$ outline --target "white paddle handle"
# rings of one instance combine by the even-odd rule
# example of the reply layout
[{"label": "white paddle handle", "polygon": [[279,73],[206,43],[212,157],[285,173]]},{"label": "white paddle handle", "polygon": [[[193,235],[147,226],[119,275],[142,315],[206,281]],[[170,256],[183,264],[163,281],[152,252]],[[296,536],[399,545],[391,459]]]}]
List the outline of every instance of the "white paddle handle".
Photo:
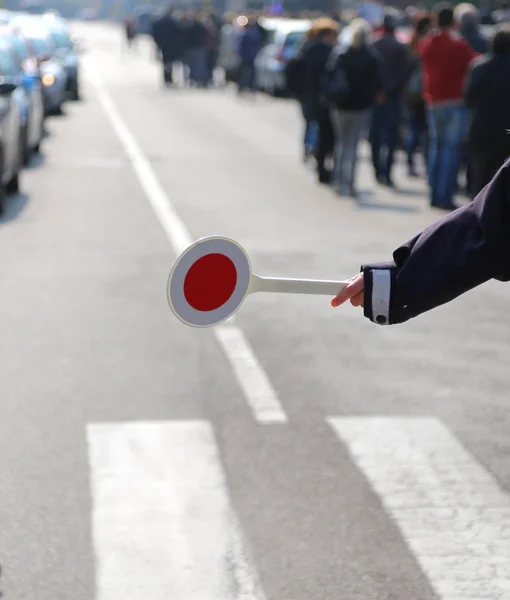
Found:
[{"label": "white paddle handle", "polygon": [[285,278],[263,277],[251,274],[249,293],[260,292],[266,292],[296,294],[324,295],[331,296],[336,296],[348,283],[344,281],[310,280]]}]

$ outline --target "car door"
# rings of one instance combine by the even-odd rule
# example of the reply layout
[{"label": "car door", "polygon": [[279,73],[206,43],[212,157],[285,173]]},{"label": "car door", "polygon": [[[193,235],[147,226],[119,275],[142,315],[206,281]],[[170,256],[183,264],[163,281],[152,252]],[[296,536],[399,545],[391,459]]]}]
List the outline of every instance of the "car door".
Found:
[{"label": "car door", "polygon": [[279,29],[272,32],[271,42],[268,46],[265,59],[265,66],[266,88],[270,93],[274,93],[277,87],[278,80],[277,79],[277,74],[281,68],[279,58],[280,53],[285,36],[284,32]]},{"label": "car door", "polygon": [[12,39],[12,43],[14,51],[19,62],[22,75],[22,81],[30,103],[30,110],[27,135],[28,149],[36,148],[40,143],[42,135],[44,115],[44,95],[40,76],[38,70],[37,60],[35,56],[31,55],[28,46],[20,36],[13,34]]},{"label": "car door", "polygon": [[21,165],[21,123],[23,111],[24,92],[20,85],[20,78],[17,72],[15,63],[12,57],[11,50],[8,45],[0,44],[0,76],[5,83],[13,83],[18,86],[11,94],[0,96],[0,121],[2,126],[3,138],[3,163],[2,182],[6,185],[18,172]]},{"label": "car door", "polygon": [[41,79],[38,77],[32,77],[31,99],[32,105],[32,110],[31,119],[29,125],[29,143],[30,149],[38,148],[43,136],[44,122],[44,114],[45,110],[44,103],[44,93],[42,88]]}]

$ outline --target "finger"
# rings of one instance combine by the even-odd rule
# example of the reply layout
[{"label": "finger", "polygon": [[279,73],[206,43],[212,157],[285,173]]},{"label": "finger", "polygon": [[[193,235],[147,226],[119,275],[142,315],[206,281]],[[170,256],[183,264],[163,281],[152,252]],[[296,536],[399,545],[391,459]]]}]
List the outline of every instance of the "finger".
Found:
[{"label": "finger", "polygon": [[351,298],[351,304],[356,307],[363,306],[364,300],[364,289],[357,294]]},{"label": "finger", "polygon": [[347,284],[331,302],[332,307],[337,307],[349,300],[359,292],[359,283],[357,278],[354,278]]},{"label": "finger", "polygon": [[363,274],[360,274],[355,277],[351,279],[345,287],[341,290],[337,296],[332,299],[331,304],[332,307],[337,307],[353,297],[363,290],[364,284]]}]

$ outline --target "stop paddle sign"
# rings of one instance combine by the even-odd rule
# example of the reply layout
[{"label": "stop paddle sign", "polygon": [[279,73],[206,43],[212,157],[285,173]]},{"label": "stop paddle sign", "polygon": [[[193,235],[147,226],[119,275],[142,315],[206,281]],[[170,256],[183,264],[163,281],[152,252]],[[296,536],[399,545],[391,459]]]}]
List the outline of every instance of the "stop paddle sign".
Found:
[{"label": "stop paddle sign", "polygon": [[214,236],[200,239],[187,248],[177,259],[169,276],[167,294],[169,305],[175,315],[185,324],[195,327],[210,327],[221,323],[235,314],[250,293],[260,292],[324,295],[336,296],[347,283],[343,281],[332,281],[261,277],[252,272],[249,258],[246,252],[237,242],[225,237]]}]

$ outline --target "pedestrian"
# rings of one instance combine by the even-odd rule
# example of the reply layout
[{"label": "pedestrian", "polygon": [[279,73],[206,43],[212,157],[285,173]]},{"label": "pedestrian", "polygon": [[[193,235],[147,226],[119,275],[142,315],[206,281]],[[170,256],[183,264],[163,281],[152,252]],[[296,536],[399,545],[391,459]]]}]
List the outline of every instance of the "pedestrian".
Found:
[{"label": "pedestrian", "polygon": [[126,18],[124,24],[125,36],[127,48],[130,49],[132,48],[137,34],[137,24],[136,20],[131,16]]},{"label": "pedestrian", "polygon": [[399,134],[402,117],[402,99],[403,91],[411,72],[412,66],[406,45],[395,38],[396,23],[393,15],[384,15],[382,35],[372,43],[381,58],[383,73],[383,92],[378,102],[373,109],[369,133],[371,149],[372,162],[377,182],[394,188],[392,173],[394,159],[394,155],[399,143]]},{"label": "pedestrian", "polygon": [[410,76],[406,86],[404,98],[406,103],[407,115],[406,157],[409,177],[415,177],[419,175],[415,163],[415,155],[417,150],[421,148],[426,162],[427,152],[427,127],[425,103],[423,97],[423,74],[421,60],[418,51],[418,43],[429,33],[432,23],[430,15],[426,12],[416,14],[413,29],[413,33],[409,45],[409,55],[412,63]]},{"label": "pedestrian", "polygon": [[[461,3],[454,9],[454,17],[458,25],[458,30],[463,39],[467,42],[473,51],[480,54],[484,54],[488,52],[488,41],[486,37],[480,30],[480,12],[473,4],[467,3]],[[465,191],[472,199],[475,187],[473,180],[473,168],[469,150],[468,139],[466,138],[461,145],[461,159],[460,170],[465,172]],[[456,188],[462,188],[459,183]]]},{"label": "pedestrian", "polygon": [[170,7],[163,16],[154,22],[152,30],[154,40],[160,52],[163,71],[163,81],[166,86],[173,84],[173,69],[179,53],[179,26],[177,21],[173,15],[173,9]]},{"label": "pedestrian", "polygon": [[510,4],[507,0],[503,0],[499,5],[498,9],[494,11],[494,18],[495,22],[499,24],[502,23],[506,23],[510,22]]},{"label": "pedestrian", "polygon": [[458,30],[462,38],[467,42],[474,52],[481,54],[485,54],[488,50],[488,41],[485,36],[481,33],[479,24],[480,22],[480,14],[478,9],[473,4],[463,3],[457,6],[454,11],[454,18],[458,25]]},{"label": "pedestrian", "polygon": [[206,85],[208,86],[214,84],[214,74],[218,59],[221,39],[220,34],[220,27],[212,15],[207,15],[205,18],[203,23],[207,33],[205,47],[207,55],[207,70]]},{"label": "pedestrian", "polygon": [[469,151],[473,172],[472,192],[473,196],[482,190],[491,180],[510,154],[510,24],[496,25],[496,32],[492,41],[490,54],[475,61],[471,66],[464,89],[466,103],[472,114],[469,132]]},{"label": "pedestrian", "polygon": [[205,19],[203,14],[196,14],[191,20],[187,35],[188,35],[187,48],[187,60],[190,71],[190,79],[191,83],[198,87],[206,87],[208,78],[207,59],[207,43],[208,33],[204,22]]},{"label": "pedestrian", "polygon": [[339,28],[336,22],[328,18],[320,18],[313,21],[306,40],[295,61],[289,61],[289,67],[295,64],[295,84],[289,79],[289,83],[299,102],[305,123],[304,132],[304,153],[305,161],[310,155],[315,154],[317,165],[317,174],[320,183],[331,183],[331,171],[327,166],[327,160],[332,158],[335,138],[328,107],[324,102],[322,94],[322,82],[325,75],[326,66],[333,47],[337,44]]},{"label": "pedestrian", "polygon": [[364,315],[372,322],[382,325],[389,325],[403,323],[452,300],[474,288],[492,279],[504,282],[510,281],[510,160],[507,160],[490,183],[476,197],[474,201],[456,210],[430,226],[394,251],[392,262],[362,265],[361,273],[351,279],[346,287],[330,302],[334,308],[348,301],[355,306],[364,306]]},{"label": "pedestrian", "polygon": [[350,23],[346,44],[334,49],[328,62],[324,85],[325,96],[331,108],[331,115],[335,136],[335,141],[333,185],[338,194],[356,197],[357,193],[355,185],[358,147],[361,136],[367,130],[370,119],[370,114],[376,98],[381,92],[383,84],[381,63],[376,51],[367,43],[371,28],[367,21],[361,18],[356,18]]},{"label": "pedestrian", "polygon": [[244,27],[240,37],[238,50],[240,61],[238,80],[238,94],[242,94],[246,90],[255,91],[255,60],[262,46],[262,34],[255,17],[251,16]]},{"label": "pedestrian", "polygon": [[454,33],[454,19],[452,6],[448,3],[442,3],[435,6],[433,12],[437,25],[436,29],[419,42],[418,49],[421,57],[424,76],[424,98],[426,105],[429,143],[428,160],[428,175],[431,206],[445,210],[452,210],[456,208],[453,198],[457,185],[457,177],[461,156],[461,145],[467,133],[469,122],[469,115],[463,99],[463,88],[470,61],[478,55],[470,48],[467,42]]},{"label": "pedestrian", "polygon": [[186,82],[199,87],[205,87],[207,79],[207,53],[206,49],[207,35],[207,31],[200,16],[188,10],[181,22],[181,29],[183,53],[183,61],[186,68]]}]

